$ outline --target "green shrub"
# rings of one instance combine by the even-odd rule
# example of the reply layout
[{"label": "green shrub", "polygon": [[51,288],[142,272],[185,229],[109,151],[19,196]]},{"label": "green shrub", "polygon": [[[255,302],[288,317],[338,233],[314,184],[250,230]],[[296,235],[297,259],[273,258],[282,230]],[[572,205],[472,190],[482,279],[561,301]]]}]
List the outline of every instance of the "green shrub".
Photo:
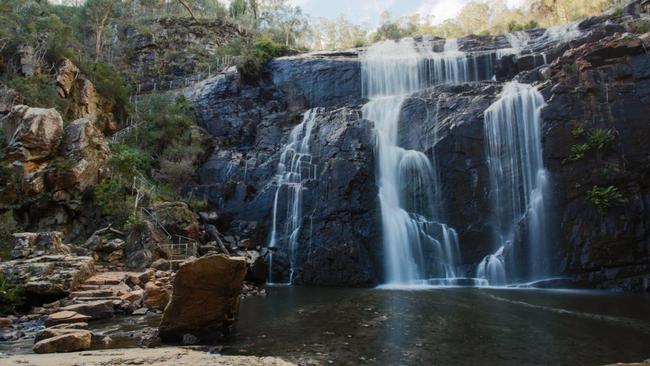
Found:
[{"label": "green shrub", "polygon": [[[579,160],[583,159],[588,152],[593,150],[602,151],[608,148],[615,140],[615,135],[612,129],[595,128],[586,132],[586,135],[587,142],[579,144],[575,144],[571,146],[571,155],[563,161],[563,163],[579,161]],[[583,127],[573,128],[571,132],[575,139],[585,136],[585,131]]]},{"label": "green shrub", "polygon": [[566,75],[570,77],[577,76],[578,72],[577,66],[573,63],[565,63],[562,67],[562,69]]},{"label": "green shrub", "polygon": [[610,129],[606,129],[596,128],[588,132],[587,137],[590,148],[599,150],[603,150],[611,145],[615,139],[614,132]]},{"label": "green shrub", "polygon": [[123,183],[116,179],[107,179],[95,186],[93,190],[93,202],[100,212],[103,215],[112,223],[118,226],[123,226],[127,221],[134,208],[134,199],[130,194],[130,189]]},{"label": "green shrub", "polygon": [[139,172],[145,175],[145,176],[149,174],[151,163],[149,158],[145,153],[140,150],[121,143],[111,143],[110,148],[112,152],[112,157],[109,162],[109,165],[114,173],[126,178],[130,178]]},{"label": "green shrub", "polygon": [[644,34],[648,32],[650,32],[650,20],[646,19],[640,19],[638,20],[630,23],[627,27],[632,33],[640,34]]},{"label": "green shrub", "polygon": [[582,127],[573,128],[571,132],[574,138],[579,138],[584,136],[585,134],[585,129]]},{"label": "green shrub", "polygon": [[2,272],[0,272],[0,315],[9,315],[15,313],[17,308],[19,308],[24,305],[25,301],[24,297],[24,293],[22,287],[11,284],[10,281],[7,280]]},{"label": "green shrub", "polygon": [[146,126],[137,130],[136,141],[132,143],[139,147],[153,156],[159,156],[170,146],[188,136],[190,127],[194,125],[195,112],[193,107],[182,95],[174,99],[170,95],[157,94],[146,98],[140,106],[140,114]]},{"label": "green shrub", "polygon": [[595,206],[600,214],[605,214],[609,208],[620,206],[624,204],[628,201],[619,190],[614,186],[603,187],[595,186],[587,192],[587,197],[590,202]]},{"label": "green shrub", "polygon": [[145,227],[145,221],[142,215],[139,211],[135,211],[137,212],[133,212],[129,215],[127,220],[124,227],[131,231],[142,231]]},{"label": "green shrub", "polygon": [[573,162],[578,161],[584,158],[585,154],[590,150],[590,146],[586,143],[582,143],[584,144],[576,144],[571,146],[571,153],[569,157],[564,160],[564,162]]},{"label": "green shrub", "polygon": [[126,119],[131,110],[131,107],[129,102],[130,86],[120,72],[110,65],[103,62],[93,62],[81,60],[75,61],[81,71],[94,85],[98,93],[106,99],[111,101],[110,111],[119,119]]},{"label": "green shrub", "polygon": [[189,196],[182,200],[187,203],[190,208],[195,211],[199,211],[207,209],[209,205],[206,199],[199,199],[193,196],[195,195],[191,194]]},{"label": "green shrub", "polygon": [[244,51],[242,60],[237,67],[242,79],[246,81],[257,81],[261,76],[265,66],[271,59],[288,54],[289,50],[286,46],[277,43],[267,37],[262,37],[256,40],[252,48]]},{"label": "green shrub", "polygon": [[23,103],[32,107],[47,108],[56,108],[60,111],[65,109],[65,102],[58,95],[55,81],[47,76],[42,74],[36,74],[31,77],[26,77],[18,76],[8,81],[7,86],[15,90],[23,97]]},{"label": "green shrub", "polygon": [[518,23],[514,20],[509,23],[508,24],[508,30],[510,33],[520,31],[539,28],[539,23],[533,20],[523,24]]}]

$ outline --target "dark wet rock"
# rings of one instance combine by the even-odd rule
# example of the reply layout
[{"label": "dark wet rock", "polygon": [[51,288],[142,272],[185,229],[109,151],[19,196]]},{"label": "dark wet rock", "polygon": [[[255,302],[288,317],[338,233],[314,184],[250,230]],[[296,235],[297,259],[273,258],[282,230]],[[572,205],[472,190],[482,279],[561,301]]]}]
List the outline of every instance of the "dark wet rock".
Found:
[{"label": "dark wet rock", "polygon": [[[616,35],[568,51],[551,65],[549,74],[553,84],[563,86],[542,89],[549,104],[543,110],[546,164],[552,174],[554,186],[555,219],[560,245],[557,258],[559,269],[592,287],[613,288],[625,290],[647,291],[650,277],[650,234],[647,229],[650,219],[650,214],[647,210],[650,194],[648,179],[649,163],[646,140],[650,139],[650,130],[647,117],[650,112],[650,90],[644,87],[650,80],[650,59],[644,51],[638,36]],[[591,148],[582,159],[571,160],[571,147],[586,142],[590,132],[598,129],[612,135],[613,141],[602,148]],[[596,207],[587,193],[595,187],[615,187],[623,199],[604,209]],[[574,71],[564,65],[572,63],[579,65]]]},{"label": "dark wet rock", "polygon": [[170,253],[164,248],[164,244],[170,240],[167,236],[156,223],[150,220],[145,220],[144,227],[140,230],[132,231],[127,238],[124,251],[127,259],[127,267],[141,270],[147,268],[155,261],[159,259],[169,259]]},{"label": "dark wet rock", "polygon": [[[588,19],[575,26],[583,33],[572,39],[555,39],[542,29],[526,31],[533,41],[523,53],[497,56],[495,50],[509,47],[506,37],[474,36],[459,40],[460,49],[469,53],[480,69],[478,78],[487,81],[454,86],[440,86],[417,93],[403,104],[399,145],[437,156],[436,166],[440,176],[440,217],[459,233],[463,274],[471,277],[478,262],[494,250],[490,218],[489,183],[484,136],[483,113],[497,97],[505,81],[516,79],[538,86],[547,103],[543,111],[543,137],[546,165],[552,176],[555,191],[552,216],[560,230],[551,234],[557,255],[552,272],[573,277],[578,282],[596,286],[638,290],[647,287],[648,243],[648,200],[646,136],[649,130],[646,120],[650,98],[650,62],[647,53],[650,35],[623,35],[628,24],[602,17]],[[372,122],[362,120],[360,108],[362,103],[358,50],[335,53],[319,53],[279,58],[269,64],[264,78],[255,84],[242,84],[234,70],[212,78],[186,93],[196,103],[202,125],[216,138],[215,151],[199,171],[201,184],[196,194],[206,198],[216,215],[201,217],[233,240],[224,244],[231,247],[250,239],[266,258],[276,187],[274,180],[282,148],[291,131],[308,108],[325,107],[318,111],[310,145],[317,176],[304,182],[300,238],[293,278],[295,284],[368,286],[381,281],[382,248],[374,162]],[[612,129],[617,139],[605,154],[594,153],[580,162],[563,163],[577,142],[570,132],[577,127]],[[587,191],[595,186],[616,185],[628,201],[603,215],[586,199]],[[273,281],[288,281],[290,260],[286,249],[280,245],[273,249]],[[441,51],[444,41],[433,41],[434,50]],[[280,207],[278,217],[284,221],[287,207]],[[201,253],[208,253],[214,248],[206,246]]]},{"label": "dark wet rock", "polygon": [[195,345],[199,343],[200,341],[200,339],[195,336],[191,334],[187,334],[183,335],[181,343],[184,345],[188,346],[189,345]]},{"label": "dark wet rock", "polygon": [[345,52],[337,52],[324,54],[318,52],[297,56],[287,57],[276,59],[269,63],[267,70],[271,77],[273,83],[282,93],[288,104],[288,110],[303,110],[309,108],[343,105],[362,97],[361,82],[361,71],[357,50]]},{"label": "dark wet rock", "polygon": [[435,168],[439,175],[441,185],[437,204],[441,219],[458,232],[464,263],[477,263],[492,250],[491,235],[489,220],[490,203],[488,195],[489,185],[489,175],[485,151],[483,112],[495,101],[500,90],[499,86],[488,83],[470,85],[452,86],[427,90],[417,94],[405,102],[400,120],[409,121],[408,128],[402,127],[399,132],[400,146],[423,151],[429,156],[435,155],[437,159]]}]

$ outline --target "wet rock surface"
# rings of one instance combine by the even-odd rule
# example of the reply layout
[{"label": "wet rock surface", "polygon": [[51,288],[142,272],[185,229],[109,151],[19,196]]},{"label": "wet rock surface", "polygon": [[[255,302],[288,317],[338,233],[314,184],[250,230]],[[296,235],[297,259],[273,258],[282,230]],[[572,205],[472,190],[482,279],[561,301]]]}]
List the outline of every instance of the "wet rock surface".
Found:
[{"label": "wet rock surface", "polygon": [[[538,87],[547,103],[542,113],[545,161],[554,184],[554,218],[558,232],[551,233],[555,247],[551,274],[574,276],[583,286],[640,290],[647,289],[648,260],[646,170],[647,157],[642,142],[650,128],[644,118],[648,111],[648,35],[625,33],[639,13],[638,8],[631,16],[612,19],[606,16],[590,18],[565,29],[525,31],[531,41],[519,52],[513,49],[498,57],[495,50],[512,46],[506,36],[475,36],[459,39],[459,46],[477,66],[479,83],[437,87],[415,94],[404,103],[401,117],[400,146],[437,156],[445,219],[459,234],[464,275],[471,276],[481,259],[494,251],[492,223],[489,214],[490,196],[483,114],[500,92],[504,82],[515,78]],[[290,277],[288,255],[276,247],[272,276],[275,281],[305,284],[368,286],[381,281],[382,253],[375,174],[373,124],[361,119],[362,96],[359,55],[363,49],[330,53],[315,53],[276,59],[267,66],[266,78],[254,85],[242,83],[232,70],[185,91],[197,106],[202,125],[217,139],[211,158],[201,167],[199,194],[206,197],[219,218],[214,222],[220,231],[231,235],[235,242],[249,238],[262,248],[262,255],[269,258],[264,249],[270,240],[278,161],[289,134],[308,108],[320,108],[310,143],[310,153],[315,157],[316,177],[304,182],[297,267]],[[595,153],[583,160],[564,165],[572,146],[584,142],[571,138],[571,129],[611,129],[617,139],[606,154]],[[623,190],[626,202],[602,216],[587,198],[587,191],[596,186],[605,188],[611,185]],[[598,169],[607,171],[608,179],[596,178]],[[442,43],[433,41],[431,47],[440,52]],[[562,38],[552,32],[574,32]],[[595,221],[599,229],[587,229]],[[286,214],[286,208],[281,208],[279,218]]]},{"label": "wet rock surface", "polygon": [[[650,191],[647,174],[650,162],[646,142],[650,137],[650,127],[647,116],[650,111],[650,58],[641,43],[647,35],[616,34],[610,37],[569,50],[551,64],[545,73],[548,80],[541,89],[548,104],[543,110],[546,158],[548,167],[553,175],[555,208],[559,242],[558,268],[564,273],[573,274],[592,286],[647,292],[650,276],[650,235],[647,229],[650,217],[647,207]],[[620,193],[620,199],[605,207],[596,205],[590,191],[611,187]],[[609,142],[595,147],[588,145],[596,132],[606,136]],[[587,152],[577,158],[573,150],[578,146],[589,146]]]}]

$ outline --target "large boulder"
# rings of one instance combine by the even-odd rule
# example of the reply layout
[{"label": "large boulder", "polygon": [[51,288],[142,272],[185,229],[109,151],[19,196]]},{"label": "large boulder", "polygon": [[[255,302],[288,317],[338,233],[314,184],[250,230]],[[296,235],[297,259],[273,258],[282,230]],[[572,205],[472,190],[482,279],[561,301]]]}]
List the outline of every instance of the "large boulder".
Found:
[{"label": "large boulder", "polygon": [[57,153],[63,134],[63,121],[61,115],[54,109],[33,108],[23,105],[17,105],[13,109],[6,123],[16,126],[16,130],[12,133],[12,138],[9,144],[8,155],[9,159],[19,160],[25,162],[31,162],[42,161],[52,157]]},{"label": "large boulder", "polygon": [[76,116],[80,118],[87,118],[93,121],[96,121],[98,117],[99,107],[100,102],[95,87],[89,80],[84,78],[79,81],[79,94],[77,103],[73,104],[73,110]]},{"label": "large boulder", "polygon": [[62,243],[63,233],[56,231],[52,232],[30,233],[14,233],[15,245],[11,253],[12,259],[17,259],[48,254],[70,254],[71,250],[70,247]]},{"label": "large boulder", "polygon": [[145,308],[156,310],[164,310],[168,304],[170,300],[172,290],[165,286],[159,286],[152,282],[147,282],[145,285],[143,297],[143,304]]},{"label": "large boulder", "polygon": [[44,255],[31,258],[13,260],[5,262],[0,262],[0,271],[8,282],[23,287],[29,305],[42,305],[68,296],[70,292],[79,287],[84,281],[92,276],[95,271],[93,258],[87,257],[82,257],[58,254],[59,255]]},{"label": "large boulder", "polygon": [[171,235],[178,235],[193,239],[198,239],[200,234],[199,227],[199,217],[190,209],[186,203],[182,202],[166,202],[155,205],[150,209],[156,221],[166,229]]},{"label": "large boulder", "polygon": [[127,261],[127,267],[134,269],[143,269],[147,268],[155,261],[162,258],[166,259],[170,257],[170,253],[165,249],[164,244],[170,241],[158,225],[150,220],[145,220],[144,225],[142,229],[131,232],[127,238],[124,251]]},{"label": "large boulder", "polygon": [[110,171],[108,167],[108,161],[111,156],[110,150],[101,132],[96,128],[91,120],[86,118],[82,118],[69,123],[65,128],[60,153],[63,163],[58,165],[57,169],[50,171],[46,179],[54,185],[53,190],[69,190],[73,188],[80,192],[96,184],[110,175]]},{"label": "large boulder", "polygon": [[159,329],[160,337],[166,341],[180,341],[185,334],[191,334],[204,341],[218,337],[221,332],[227,329],[236,320],[239,309],[239,297],[247,268],[245,259],[235,257],[231,258],[221,255],[215,255],[200,258],[183,264],[174,278],[172,300],[165,310]]},{"label": "large boulder", "polygon": [[[110,125],[115,128],[114,123],[109,107],[102,111],[102,103],[106,102],[99,96],[93,83],[82,75],[79,69],[73,62],[68,59],[64,59],[60,65],[56,76],[57,90],[60,97],[70,100],[71,111],[75,118],[86,118],[94,123],[98,121],[100,115],[106,120],[101,123]],[[102,126],[104,131],[106,126]]]},{"label": "large boulder", "polygon": [[92,340],[92,332],[84,330],[78,330],[80,331],[66,333],[39,341],[34,345],[33,349],[35,353],[51,353],[72,352],[90,349]]},{"label": "large boulder", "polygon": [[56,79],[58,92],[60,97],[64,98],[68,96],[72,90],[75,82],[77,78],[80,71],[76,65],[73,62],[66,58],[61,63],[58,70]]}]

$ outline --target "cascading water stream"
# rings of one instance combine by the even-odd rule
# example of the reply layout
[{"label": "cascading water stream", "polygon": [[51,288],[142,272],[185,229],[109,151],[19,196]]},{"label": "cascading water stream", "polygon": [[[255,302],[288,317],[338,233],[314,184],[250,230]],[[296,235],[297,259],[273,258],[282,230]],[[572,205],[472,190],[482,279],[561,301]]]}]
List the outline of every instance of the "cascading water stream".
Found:
[{"label": "cascading water stream", "polygon": [[[548,183],[548,176],[543,164],[541,137],[541,121],[540,112],[545,103],[542,95],[532,86],[511,81],[504,88],[499,99],[485,111],[485,129],[495,231],[496,253],[485,258],[477,269],[477,277],[487,279],[490,285],[503,285],[513,280],[536,279],[544,275],[548,259],[547,229],[546,225],[545,194]],[[512,259],[523,257],[514,253],[522,246],[527,250],[524,262]],[[523,239],[520,231],[522,224],[526,231]]]},{"label": "cascading water stream", "polygon": [[[316,173],[310,149],[310,138],[320,109],[316,108],[306,112],[301,123],[294,128],[290,134],[289,139],[281,154],[276,177],[277,190],[274,198],[272,228],[269,246],[269,282],[273,283],[273,249],[280,249],[286,251],[289,259],[290,269],[289,283],[292,283],[297,263],[298,241],[301,229],[303,217],[302,212],[302,201],[303,185],[307,180],[316,179]],[[280,204],[286,212],[283,222],[279,222],[279,208]],[[284,192],[285,197],[281,197]]]},{"label": "cascading water stream", "polygon": [[456,267],[459,262],[458,240],[455,231],[439,221],[436,212],[436,196],[438,180],[430,160],[424,153],[414,150],[408,150],[398,146],[400,115],[404,101],[414,92],[431,85],[460,83],[469,79],[470,74],[466,56],[458,48],[454,41],[449,42],[444,53],[434,53],[429,44],[419,45],[409,38],[396,42],[391,41],[374,44],[362,57],[362,75],[364,95],[371,99],[363,108],[363,117],[375,122],[378,175],[377,179],[381,209],[386,276],[387,285],[399,286],[419,284],[447,284],[447,281],[456,277]]}]

